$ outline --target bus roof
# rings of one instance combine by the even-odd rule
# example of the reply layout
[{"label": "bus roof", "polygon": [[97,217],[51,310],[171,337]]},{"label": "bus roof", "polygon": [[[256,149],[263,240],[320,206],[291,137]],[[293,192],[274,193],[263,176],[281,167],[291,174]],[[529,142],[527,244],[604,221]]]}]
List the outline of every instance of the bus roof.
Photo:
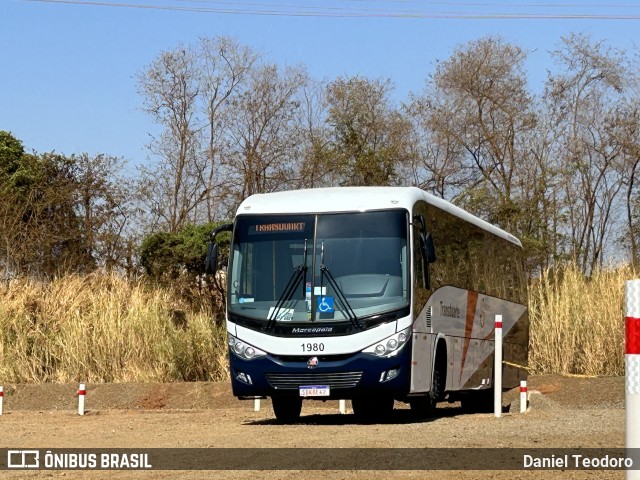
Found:
[{"label": "bus roof", "polygon": [[236,215],[251,214],[293,214],[365,211],[404,208],[411,212],[416,201],[422,200],[481,228],[520,246],[521,242],[515,237],[507,232],[436,196],[430,194],[415,187],[334,187],[328,188],[304,189],[253,195],[244,200],[238,208]]}]

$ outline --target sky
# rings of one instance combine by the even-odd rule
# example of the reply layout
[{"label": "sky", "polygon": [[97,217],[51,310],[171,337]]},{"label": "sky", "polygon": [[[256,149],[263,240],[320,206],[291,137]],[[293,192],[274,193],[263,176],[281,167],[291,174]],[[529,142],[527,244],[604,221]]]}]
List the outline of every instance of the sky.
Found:
[{"label": "sky", "polygon": [[359,76],[392,80],[396,87],[394,98],[399,103],[411,92],[420,92],[436,61],[447,59],[457,47],[486,35],[498,35],[528,51],[527,69],[531,91],[541,92],[548,70],[554,68],[548,52],[557,49],[561,36],[582,32],[617,48],[629,50],[640,47],[640,1],[572,0],[467,1],[357,0],[250,0],[236,1],[190,0],[0,0],[0,130],[7,130],[22,141],[28,150],[66,154],[103,153],[124,158],[130,167],[147,162],[149,135],[159,130],[142,110],[142,98],[137,90],[136,77],[161,51],[192,43],[202,36],[228,35],[260,52],[266,60],[282,65],[306,65],[313,78],[330,80],[338,76]]}]

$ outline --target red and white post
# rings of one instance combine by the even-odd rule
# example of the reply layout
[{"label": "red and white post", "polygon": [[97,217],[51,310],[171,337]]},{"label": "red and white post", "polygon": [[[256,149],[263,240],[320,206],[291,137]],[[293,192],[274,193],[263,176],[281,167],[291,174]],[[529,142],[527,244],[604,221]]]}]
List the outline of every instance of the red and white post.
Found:
[{"label": "red and white post", "polygon": [[77,393],[78,395],[78,415],[82,415],[81,416],[85,414],[85,405],[86,387],[84,383],[80,383],[82,384],[79,384],[79,388]]},{"label": "red and white post", "polygon": [[520,383],[520,413],[525,413],[527,409],[527,381],[523,379]]},{"label": "red and white post", "polygon": [[495,417],[501,417],[502,411],[502,359],[503,355],[502,350],[503,342],[502,315],[495,315],[494,354],[494,411]]},{"label": "red and white post", "polygon": [[0,415],[4,414],[3,413],[3,386],[0,386]]},{"label": "red and white post", "polygon": [[[625,354],[626,392],[626,449],[640,449],[640,443],[640,279],[626,281],[626,313],[625,317],[626,329]],[[627,470],[626,476],[627,480],[640,480],[640,470]]]}]

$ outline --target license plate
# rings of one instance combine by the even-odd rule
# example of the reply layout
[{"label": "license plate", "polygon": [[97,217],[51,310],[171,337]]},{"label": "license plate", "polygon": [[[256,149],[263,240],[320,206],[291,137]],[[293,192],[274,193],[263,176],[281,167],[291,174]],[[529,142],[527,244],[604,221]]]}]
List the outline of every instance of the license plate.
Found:
[{"label": "license plate", "polygon": [[299,386],[300,397],[315,397],[330,396],[330,386],[316,385],[310,386]]}]

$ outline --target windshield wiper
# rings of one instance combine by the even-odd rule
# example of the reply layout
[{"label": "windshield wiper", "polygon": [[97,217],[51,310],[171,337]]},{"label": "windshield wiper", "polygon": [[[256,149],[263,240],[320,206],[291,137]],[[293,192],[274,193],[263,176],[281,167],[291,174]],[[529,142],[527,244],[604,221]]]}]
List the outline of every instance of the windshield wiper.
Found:
[{"label": "windshield wiper", "polygon": [[[277,321],[279,312],[283,307],[291,298],[301,279],[306,278],[307,266],[306,267],[307,259],[307,242],[305,238],[303,263],[295,267],[295,268],[285,288],[279,298],[274,309],[269,317],[264,330],[267,331],[271,330],[275,325]],[[302,283],[304,291],[306,281]]]},{"label": "windshield wiper", "polygon": [[336,281],[328,267],[324,263],[324,244],[322,241],[321,248],[321,264],[320,268],[321,274],[321,293],[322,289],[323,279],[326,274],[329,284],[335,292],[338,300],[338,304],[341,305],[341,311],[351,322],[357,329],[363,329],[353,309],[349,303],[342,289]]}]

